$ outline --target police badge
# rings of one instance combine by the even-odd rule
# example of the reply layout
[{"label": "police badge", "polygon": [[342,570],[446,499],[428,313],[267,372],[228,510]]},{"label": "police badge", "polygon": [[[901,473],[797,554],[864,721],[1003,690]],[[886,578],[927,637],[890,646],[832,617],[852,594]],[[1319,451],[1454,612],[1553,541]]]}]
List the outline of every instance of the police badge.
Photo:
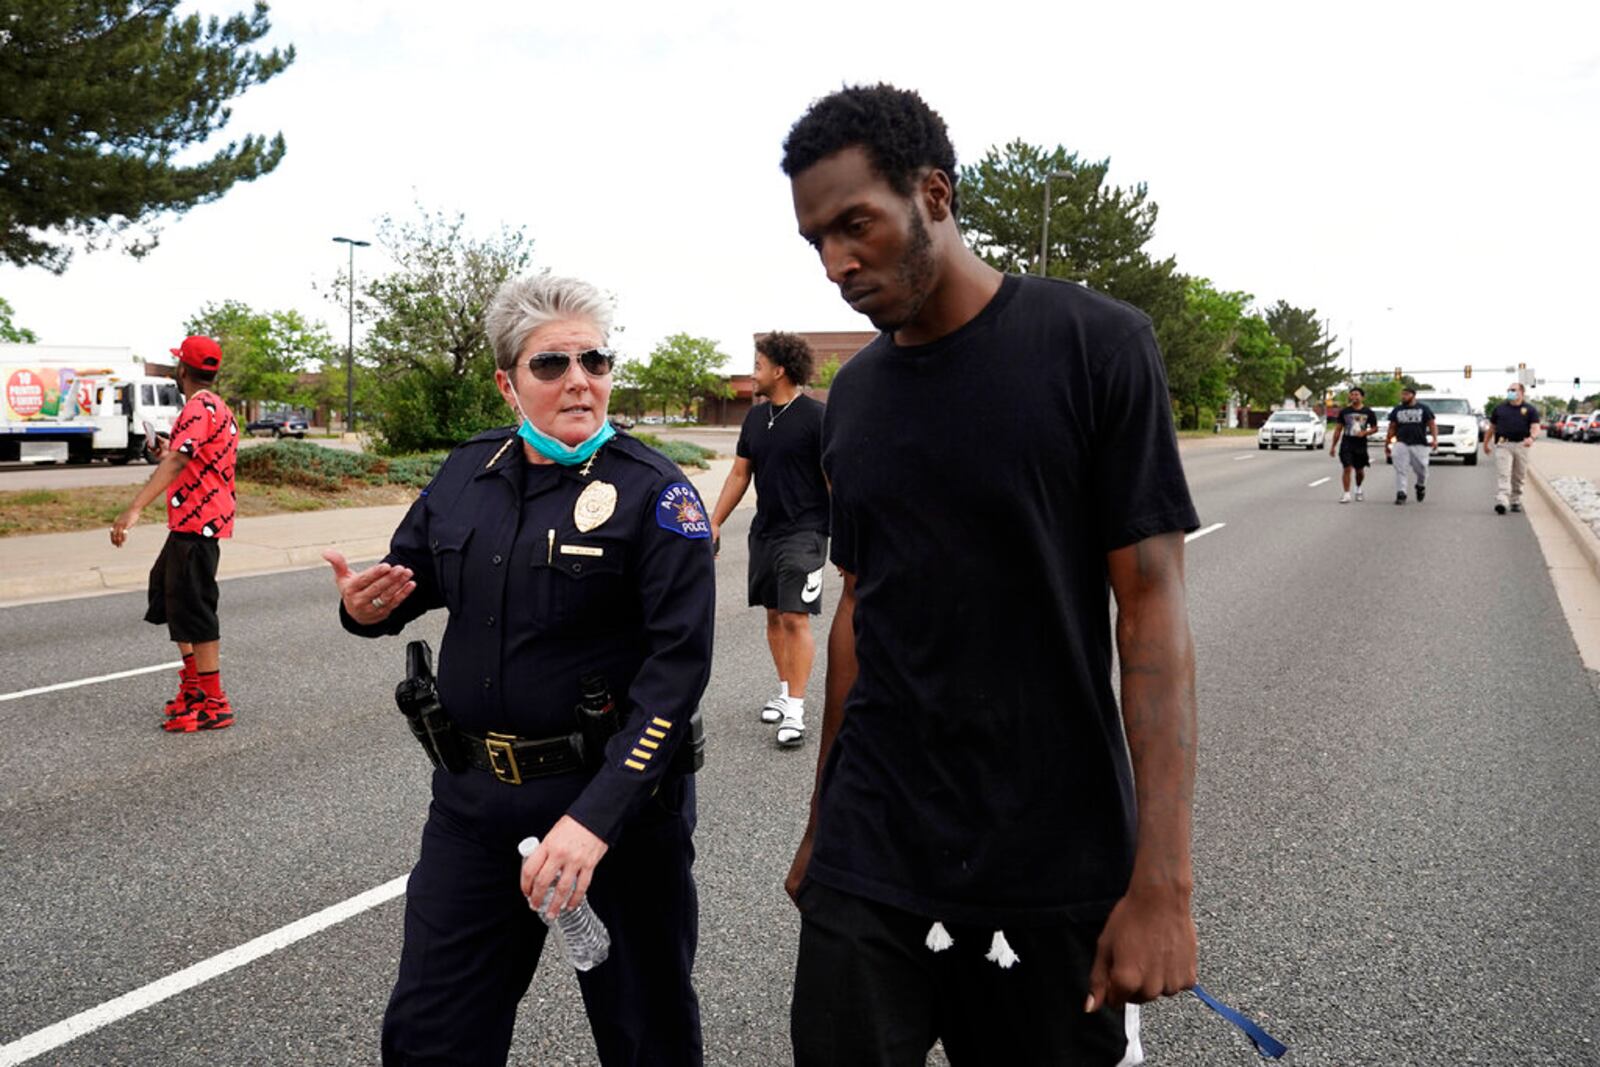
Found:
[{"label": "police badge", "polygon": [[588,484],[580,494],[574,505],[574,522],[579,533],[586,533],[600,526],[610,518],[615,510],[618,498],[617,490],[612,484],[602,481],[596,481]]}]

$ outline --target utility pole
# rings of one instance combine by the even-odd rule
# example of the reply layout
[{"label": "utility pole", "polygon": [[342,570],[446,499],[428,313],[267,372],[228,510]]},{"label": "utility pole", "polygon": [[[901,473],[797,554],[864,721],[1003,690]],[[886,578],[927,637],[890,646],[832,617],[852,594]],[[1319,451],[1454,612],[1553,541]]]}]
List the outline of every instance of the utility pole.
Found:
[{"label": "utility pole", "polygon": [[355,282],[353,263],[354,248],[370,246],[370,242],[343,237],[334,237],[333,242],[347,244],[349,248],[348,279],[348,320],[346,378],[347,401],[345,431],[353,433],[355,426],[353,395],[354,386],[353,377],[353,298]]}]

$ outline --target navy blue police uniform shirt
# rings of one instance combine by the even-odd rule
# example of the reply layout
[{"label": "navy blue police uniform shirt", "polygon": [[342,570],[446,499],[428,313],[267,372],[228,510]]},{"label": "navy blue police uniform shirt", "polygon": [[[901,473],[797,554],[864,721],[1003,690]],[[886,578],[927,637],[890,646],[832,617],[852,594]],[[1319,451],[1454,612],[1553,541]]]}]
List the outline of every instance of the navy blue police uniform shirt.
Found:
[{"label": "navy blue police uniform shirt", "polygon": [[1435,415],[1427,405],[1417,402],[1410,406],[1402,404],[1393,408],[1390,414],[1390,423],[1395,429],[1396,440],[1407,445],[1421,445],[1429,443],[1428,424],[1435,420]]},{"label": "navy blue police uniform shirt", "polygon": [[[412,568],[418,588],[382,623],[363,627],[340,608],[344,628],[363,637],[394,634],[426,611],[441,607],[449,611],[437,665],[441,702],[459,730],[479,736],[495,731],[533,740],[568,735],[576,730],[581,676],[602,673],[625,719],[607,747],[604,763],[566,813],[611,844],[665,775],[709,678],[715,601],[709,518],[697,494],[674,463],[623,433],[601,448],[588,467],[531,464],[512,426],[483,433],[453,451],[395,532],[385,562]],[[588,521],[606,512],[605,499],[615,500],[597,526]]]},{"label": "navy blue police uniform shirt", "polygon": [[1360,410],[1350,407],[1343,408],[1340,417],[1344,427],[1344,432],[1341,438],[1340,447],[1366,447],[1369,438],[1356,436],[1362,431],[1376,427],[1376,414],[1371,408],[1363,406]]},{"label": "navy blue police uniform shirt", "polygon": [[772,404],[753,406],[744,419],[736,447],[736,455],[751,461],[757,496],[756,514],[751,525],[752,537],[777,537],[801,531],[829,533],[829,494],[821,466],[821,435],[825,405],[811,396],[797,395],[773,417]]},{"label": "navy blue police uniform shirt", "polygon": [[1163,365],[1148,318],[1129,306],[1071,283],[1008,275],[985,310],[955,332],[925,346],[901,347],[882,334],[845,365],[833,383],[825,418],[822,462],[832,489],[832,560],[857,580],[853,624],[858,674],[822,773],[810,876],[823,884],[928,917],[961,922],[1098,920],[1125,891],[1135,846],[1135,798],[1131,767],[1113,686],[1107,553],[1151,537],[1199,525],[1179,459]]},{"label": "navy blue police uniform shirt", "polygon": [[1539,421],[1540,414],[1537,408],[1527,403],[1517,404],[1509,402],[1503,402],[1496,407],[1491,415],[1491,422],[1494,429],[1495,439],[1516,443],[1526,439],[1530,435],[1532,425]]}]

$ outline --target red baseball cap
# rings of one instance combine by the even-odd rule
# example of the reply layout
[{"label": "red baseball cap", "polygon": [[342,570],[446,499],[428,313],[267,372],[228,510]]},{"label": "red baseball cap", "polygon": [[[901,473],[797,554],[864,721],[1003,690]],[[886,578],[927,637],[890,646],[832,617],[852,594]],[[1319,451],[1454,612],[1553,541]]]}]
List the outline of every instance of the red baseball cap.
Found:
[{"label": "red baseball cap", "polygon": [[180,361],[198,370],[214,372],[220,369],[221,353],[218,343],[209,337],[201,336],[189,336],[182,343],[180,347],[170,350]]}]

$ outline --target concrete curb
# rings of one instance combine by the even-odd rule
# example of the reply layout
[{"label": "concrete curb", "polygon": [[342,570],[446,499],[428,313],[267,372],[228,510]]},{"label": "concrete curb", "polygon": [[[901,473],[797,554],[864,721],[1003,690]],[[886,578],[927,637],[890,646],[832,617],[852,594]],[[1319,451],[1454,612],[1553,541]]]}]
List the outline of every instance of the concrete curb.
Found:
[{"label": "concrete curb", "polygon": [[1527,470],[1535,486],[1563,526],[1574,544],[1587,561],[1596,579],[1600,581],[1600,538],[1581,520],[1567,503],[1553,488],[1539,471],[1530,464]]}]

